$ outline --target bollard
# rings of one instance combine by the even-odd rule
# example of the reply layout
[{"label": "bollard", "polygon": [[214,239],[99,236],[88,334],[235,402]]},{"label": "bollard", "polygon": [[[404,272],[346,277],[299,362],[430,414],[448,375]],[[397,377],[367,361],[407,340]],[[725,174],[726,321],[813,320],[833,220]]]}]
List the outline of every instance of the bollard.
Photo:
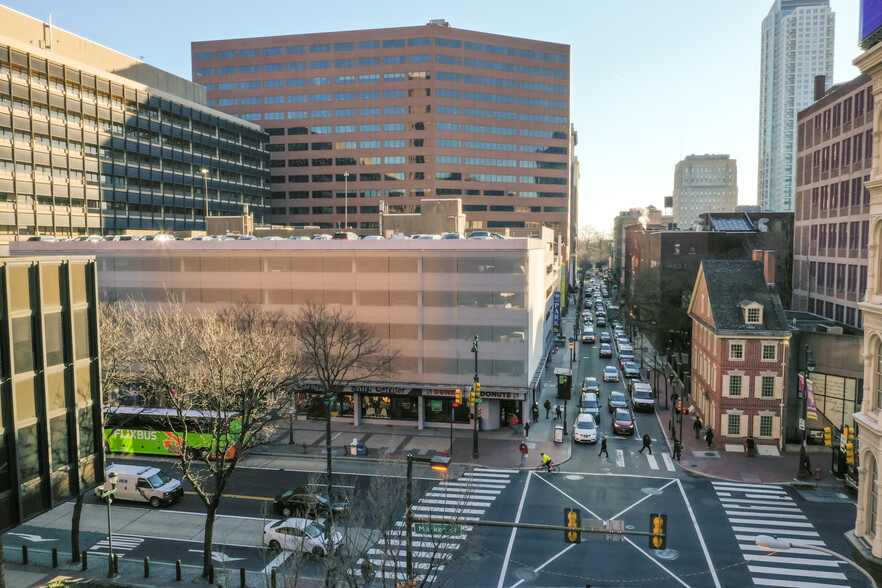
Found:
[{"label": "bollard", "polygon": [[23,565],[27,565],[28,563],[28,548],[25,544],[22,547],[22,561]]},{"label": "bollard", "polygon": [[815,480],[819,480],[818,481],[822,479],[822,471],[820,467],[816,467],[814,472],[814,476]]},{"label": "bollard", "polygon": [[58,566],[58,552],[57,548],[53,548],[52,551],[52,568],[57,568]]},{"label": "bollard", "polygon": [[181,581],[182,576],[181,561],[180,559],[176,560],[176,581]]},{"label": "bollard", "polygon": [[149,557],[145,556],[144,559],[144,578],[149,578],[150,576],[150,571],[149,567],[150,563]]},{"label": "bollard", "polygon": [[244,567],[240,568],[240,588],[246,588],[246,571]]},{"label": "bollard", "polygon": [[112,555],[108,554],[108,573],[107,578],[111,578],[114,576],[113,557]]},{"label": "bollard", "polygon": [[214,566],[210,564],[208,568],[209,575],[208,576],[208,583],[213,585],[214,583]]},{"label": "bollard", "polygon": [[118,554],[114,554],[113,557],[113,570],[114,576],[118,575]]},{"label": "bollard", "polygon": [[277,588],[277,572],[275,567],[271,571],[271,588]]},{"label": "bollard", "polygon": [[87,551],[84,550],[82,553],[82,562],[81,571],[87,571],[88,568]]}]

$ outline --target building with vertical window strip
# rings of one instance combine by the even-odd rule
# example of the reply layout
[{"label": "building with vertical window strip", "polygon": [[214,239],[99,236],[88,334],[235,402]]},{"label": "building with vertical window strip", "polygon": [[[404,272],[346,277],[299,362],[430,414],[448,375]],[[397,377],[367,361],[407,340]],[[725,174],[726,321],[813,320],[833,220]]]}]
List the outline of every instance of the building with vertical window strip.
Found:
[{"label": "building with vertical window strip", "polygon": [[193,79],[207,88],[210,106],[260,125],[270,136],[272,221],[283,224],[341,227],[346,219],[351,229],[378,229],[377,209],[393,212],[418,212],[422,198],[461,197],[469,231],[553,228],[567,246],[575,222],[573,156],[576,137],[570,123],[570,46],[458,29],[443,21],[432,21],[424,26],[197,42],[192,44]]},{"label": "building with vertical window strip", "polygon": [[241,214],[247,207],[257,223],[267,221],[269,189],[265,134],[258,127],[207,107],[204,88],[72,34],[9,9],[0,6],[0,241],[22,239],[32,235],[74,236],[88,234],[116,234],[131,230],[164,231],[204,230],[206,214]]},{"label": "building with vertical window strip", "polygon": [[0,259],[0,347],[3,351],[0,362],[0,531],[6,531],[65,502],[103,480],[100,375],[99,369],[96,268],[94,258],[83,256],[74,258],[56,257]]}]

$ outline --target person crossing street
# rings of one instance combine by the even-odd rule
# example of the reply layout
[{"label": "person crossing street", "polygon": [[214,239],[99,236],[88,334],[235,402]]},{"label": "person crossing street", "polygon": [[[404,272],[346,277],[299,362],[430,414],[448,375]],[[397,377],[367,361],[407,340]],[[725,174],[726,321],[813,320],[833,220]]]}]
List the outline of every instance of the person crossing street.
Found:
[{"label": "person crossing street", "polygon": [[643,445],[639,453],[642,453],[644,449],[648,449],[650,455],[652,455],[651,443],[651,439],[648,434],[644,434],[642,438]]},{"label": "person crossing street", "polygon": [[604,436],[602,436],[600,451],[598,455],[599,456],[606,454],[606,457],[609,458],[609,456],[607,448],[607,438]]}]

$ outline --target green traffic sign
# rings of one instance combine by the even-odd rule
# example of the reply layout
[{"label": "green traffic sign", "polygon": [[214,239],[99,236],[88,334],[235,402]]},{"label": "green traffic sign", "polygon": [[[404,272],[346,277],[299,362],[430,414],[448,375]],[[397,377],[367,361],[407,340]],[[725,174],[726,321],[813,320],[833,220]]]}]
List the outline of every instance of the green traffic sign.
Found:
[{"label": "green traffic sign", "polygon": [[414,523],[414,532],[422,534],[451,536],[462,535],[462,529],[461,525],[445,523]]}]

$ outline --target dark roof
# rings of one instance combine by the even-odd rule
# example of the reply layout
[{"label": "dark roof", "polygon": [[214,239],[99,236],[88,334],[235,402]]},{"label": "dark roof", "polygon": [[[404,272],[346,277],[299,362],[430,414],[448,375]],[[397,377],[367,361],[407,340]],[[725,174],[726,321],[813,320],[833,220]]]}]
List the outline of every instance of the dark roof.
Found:
[{"label": "dark roof", "polygon": [[[752,335],[787,336],[789,332],[786,316],[775,286],[766,284],[764,275],[762,262],[747,260],[705,260],[701,264],[706,282],[711,310],[714,320],[716,333],[722,335]],[[748,302],[756,302],[763,306],[763,322],[759,324],[746,324],[741,307]]]},{"label": "dark roof", "polygon": [[708,224],[713,231],[757,231],[756,226],[746,214],[742,214],[735,216],[724,216],[708,213]]}]

